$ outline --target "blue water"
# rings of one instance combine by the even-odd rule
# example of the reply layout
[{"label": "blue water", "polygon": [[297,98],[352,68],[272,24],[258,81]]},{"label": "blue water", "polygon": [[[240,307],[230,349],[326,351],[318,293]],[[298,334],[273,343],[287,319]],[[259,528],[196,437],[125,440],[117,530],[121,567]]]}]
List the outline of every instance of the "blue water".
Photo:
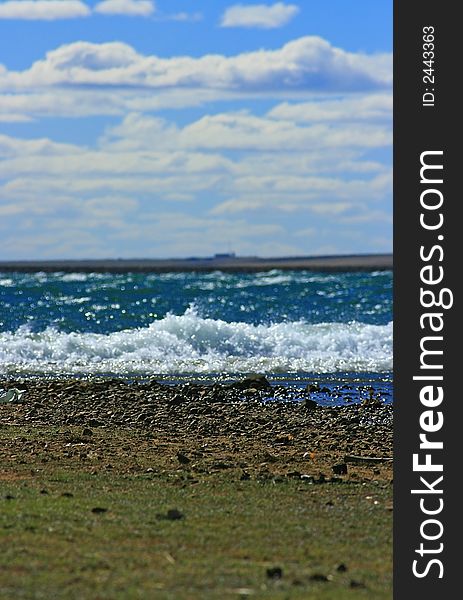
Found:
[{"label": "blue water", "polygon": [[115,374],[125,376],[158,375],[175,379],[187,377],[228,376],[245,372],[265,372],[276,381],[305,381],[307,377],[324,376],[325,380],[338,381],[346,379],[392,381],[392,272],[356,273],[320,273],[275,270],[268,272],[247,274],[205,273],[128,274],[38,273],[0,273],[0,375],[63,374]]}]

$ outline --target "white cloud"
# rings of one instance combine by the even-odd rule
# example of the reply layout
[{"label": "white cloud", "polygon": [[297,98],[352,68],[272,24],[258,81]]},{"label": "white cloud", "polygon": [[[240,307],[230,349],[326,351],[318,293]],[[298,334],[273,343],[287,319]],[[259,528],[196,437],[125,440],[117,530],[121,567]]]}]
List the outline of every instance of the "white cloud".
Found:
[{"label": "white cloud", "polygon": [[141,55],[128,44],[117,42],[99,44],[81,41],[62,46],[47,53],[45,59],[35,62],[29,69],[17,72],[0,69],[0,90],[19,91],[61,86],[67,90],[91,86],[92,90],[99,89],[113,89],[116,85],[121,89],[156,90],[161,94],[172,90],[183,91],[187,89],[205,91],[213,91],[217,94],[254,94],[269,95],[295,93],[328,93],[374,91],[390,87],[392,80],[391,54],[370,55],[350,53],[332,46],[324,39],[314,36],[307,36],[289,42],[277,50],[262,50],[239,54],[235,56],[207,55],[198,58],[183,56],[168,58]]},{"label": "white cloud", "polygon": [[268,29],[281,27],[287,24],[299,11],[298,5],[290,4],[284,4],[282,1],[271,5],[262,4],[248,5],[237,4],[227,8],[222,17],[221,24],[222,27],[235,27],[258,28]]},{"label": "white cloud", "polygon": [[94,12],[106,15],[144,16],[144,17],[152,15],[156,11],[155,4],[152,0],[104,0],[96,4],[94,8]]},{"label": "white cloud", "polygon": [[269,111],[268,116],[277,119],[289,120],[297,122],[319,122],[324,121],[332,123],[336,121],[367,121],[390,120],[392,116],[393,101],[392,94],[372,94],[331,100],[321,99],[317,101],[290,104],[286,102],[278,105]]},{"label": "white cloud", "polygon": [[8,0],[0,4],[0,19],[40,20],[50,20],[67,19],[90,16],[91,12],[90,8],[83,2],[79,0]]},{"label": "white cloud", "polygon": [[181,128],[160,118],[135,113],[127,115],[121,124],[107,130],[104,141],[106,146],[116,150],[149,150],[155,148],[211,151],[236,150],[285,153],[314,151],[325,154],[327,149],[354,148],[364,149],[389,146],[392,141],[391,128],[384,124],[366,123],[358,124],[342,123],[335,126],[327,123],[308,125],[256,116],[245,112],[239,113],[221,113],[214,115],[207,115]]},{"label": "white cloud", "polygon": [[164,21],[192,22],[197,22],[203,20],[203,15],[199,12],[191,13],[183,12],[171,14],[164,15],[159,17],[159,20]]}]

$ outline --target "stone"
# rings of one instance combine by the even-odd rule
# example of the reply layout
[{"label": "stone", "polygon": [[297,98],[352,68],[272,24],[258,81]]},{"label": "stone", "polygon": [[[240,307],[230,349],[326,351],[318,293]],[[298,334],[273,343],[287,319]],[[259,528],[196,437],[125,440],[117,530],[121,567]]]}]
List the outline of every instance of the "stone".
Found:
[{"label": "stone", "polygon": [[347,463],[340,463],[332,466],[333,473],[337,475],[344,475],[348,473]]},{"label": "stone", "polygon": [[306,398],[302,403],[303,407],[308,410],[313,410],[317,408],[318,406],[317,402],[309,398]]},{"label": "stone", "polygon": [[283,572],[281,567],[274,567],[266,569],[266,573],[267,577],[274,580],[281,579],[283,575]]},{"label": "stone", "polygon": [[325,575],[320,573],[316,573],[312,575],[311,575],[310,579],[311,581],[322,582],[328,582],[329,580],[328,576]]},{"label": "stone", "polygon": [[164,517],[168,520],[180,520],[184,518],[184,515],[179,510],[175,509],[169,509]]},{"label": "stone", "polygon": [[108,509],[103,507],[95,507],[91,509],[91,512],[95,514],[101,514],[106,513]]},{"label": "stone", "polygon": [[185,465],[190,463],[192,461],[186,455],[180,452],[177,452],[177,458],[180,463]]},{"label": "stone", "polygon": [[242,390],[253,389],[258,390],[262,390],[271,389],[271,385],[265,376],[261,374],[251,374],[242,380],[232,383],[229,387]]},{"label": "stone", "polygon": [[316,384],[308,384],[305,389],[305,391],[309,393],[316,392],[320,392],[320,387],[318,383],[314,383]]}]

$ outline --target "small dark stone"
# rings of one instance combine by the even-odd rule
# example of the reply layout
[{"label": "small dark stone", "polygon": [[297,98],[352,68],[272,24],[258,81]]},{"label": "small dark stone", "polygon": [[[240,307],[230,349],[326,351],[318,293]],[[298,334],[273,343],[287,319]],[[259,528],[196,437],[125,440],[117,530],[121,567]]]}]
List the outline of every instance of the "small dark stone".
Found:
[{"label": "small dark stone", "polygon": [[347,566],[343,563],[342,563],[338,565],[336,569],[339,572],[346,572],[348,570]]},{"label": "small dark stone", "polygon": [[93,431],[89,428],[84,428],[82,432],[82,435],[85,436],[91,436],[93,435]]},{"label": "small dark stone", "polygon": [[283,575],[283,570],[279,567],[274,567],[266,569],[266,573],[267,577],[274,580],[281,579]]},{"label": "small dark stone", "polygon": [[48,495],[49,493],[46,489],[42,489],[41,491],[40,489],[40,494],[44,495]]},{"label": "small dark stone", "polygon": [[186,455],[180,452],[177,452],[177,458],[180,463],[185,465],[190,463],[191,461]]},{"label": "small dark stone", "polygon": [[230,387],[242,390],[253,388],[257,390],[261,389],[267,389],[271,388],[271,385],[265,376],[261,374],[252,374],[242,380],[233,383],[228,387]]},{"label": "small dark stone", "polygon": [[332,466],[333,473],[339,475],[343,475],[347,474],[348,470],[347,465],[346,463],[341,463]]},{"label": "small dark stone", "polygon": [[64,492],[60,495],[63,497],[73,497],[74,495],[72,493],[68,492]]},{"label": "small dark stone", "polygon": [[310,393],[315,392],[320,392],[320,388],[319,384],[315,383],[317,384],[308,384],[305,389],[305,391]]},{"label": "small dark stone", "polygon": [[366,587],[364,583],[356,580],[351,580],[350,583],[350,587],[353,588],[364,588]]},{"label": "small dark stone", "polygon": [[187,398],[180,394],[176,394],[172,397],[168,401],[169,406],[178,406],[185,402]]},{"label": "small dark stone", "polygon": [[330,482],[331,483],[343,483],[343,479],[339,477],[331,477]]},{"label": "small dark stone", "polygon": [[166,514],[166,519],[169,520],[179,520],[184,518],[184,515],[179,510],[175,509],[169,509]]},{"label": "small dark stone", "polygon": [[107,512],[108,510],[107,508],[101,507],[95,507],[91,509],[91,512],[95,514],[102,514]]},{"label": "small dark stone", "polygon": [[329,579],[326,575],[319,573],[314,573],[310,578],[311,581],[324,582],[328,582],[329,580]]},{"label": "small dark stone", "polygon": [[15,496],[11,495],[12,494],[8,494],[4,496],[6,500],[11,500],[15,499]]},{"label": "small dark stone", "polygon": [[317,402],[309,398],[306,398],[302,403],[305,409],[306,408],[308,410],[312,410],[316,408],[317,408],[318,405]]}]

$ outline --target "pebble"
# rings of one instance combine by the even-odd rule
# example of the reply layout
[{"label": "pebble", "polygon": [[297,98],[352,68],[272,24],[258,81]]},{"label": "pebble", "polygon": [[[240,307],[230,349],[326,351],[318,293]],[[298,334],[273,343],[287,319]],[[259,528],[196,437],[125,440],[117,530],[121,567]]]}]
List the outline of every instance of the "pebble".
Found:
[{"label": "pebble", "polygon": [[274,567],[266,569],[266,573],[267,577],[274,580],[281,579],[283,575],[283,571],[281,567]]}]

